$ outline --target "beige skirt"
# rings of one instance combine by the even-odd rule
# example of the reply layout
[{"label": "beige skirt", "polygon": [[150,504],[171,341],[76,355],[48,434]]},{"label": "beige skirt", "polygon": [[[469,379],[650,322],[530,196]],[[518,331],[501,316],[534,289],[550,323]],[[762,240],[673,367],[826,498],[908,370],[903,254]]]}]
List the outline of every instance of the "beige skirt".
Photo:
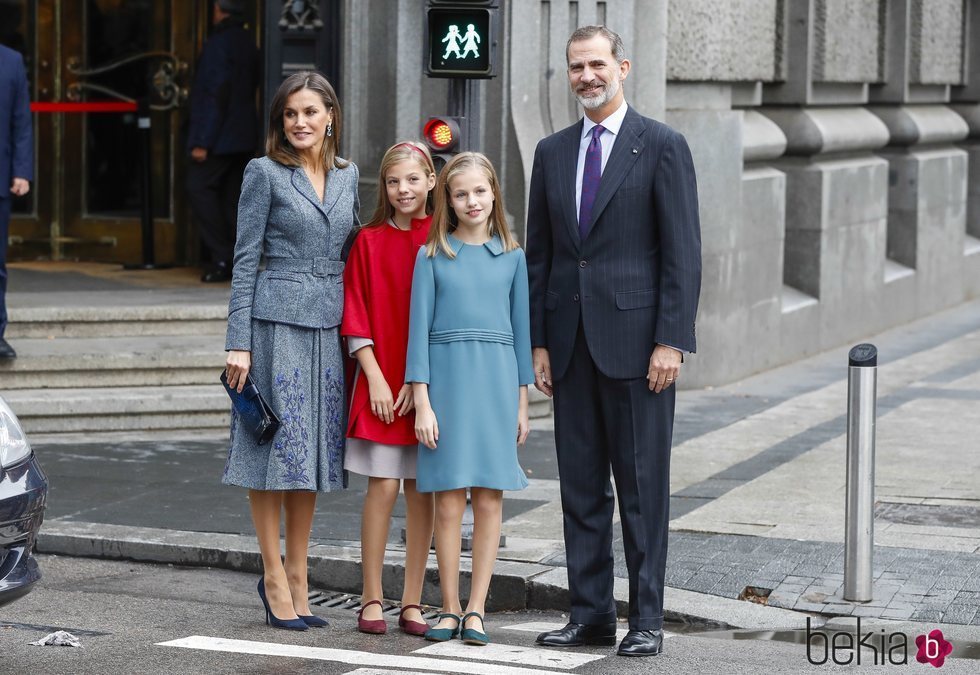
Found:
[{"label": "beige skirt", "polygon": [[418,444],[404,445],[390,445],[357,438],[347,438],[344,465],[346,470],[370,477],[405,479],[415,479],[418,453]]}]

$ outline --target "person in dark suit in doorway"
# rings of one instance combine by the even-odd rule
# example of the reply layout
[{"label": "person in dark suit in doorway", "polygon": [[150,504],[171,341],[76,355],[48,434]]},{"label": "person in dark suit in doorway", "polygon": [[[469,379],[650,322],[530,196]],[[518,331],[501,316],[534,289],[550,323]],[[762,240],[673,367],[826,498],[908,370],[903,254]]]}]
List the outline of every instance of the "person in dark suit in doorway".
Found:
[{"label": "person in dark suit in doorway", "polygon": [[9,223],[13,197],[28,194],[33,176],[33,141],[28,82],[22,54],[0,44],[0,359],[14,359],[17,353],[3,338],[7,323],[7,314],[5,300],[7,281],[6,257],[7,252]]},{"label": "person in dark suit in doorway", "polygon": [[191,93],[188,147],[190,159],[186,183],[188,199],[202,239],[210,256],[211,267],[204,272],[202,282],[230,281],[236,234],[237,210],[245,166],[254,155],[258,136],[255,94],[258,82],[258,54],[253,37],[243,26],[243,3],[239,0],[214,0],[212,17],[214,29],[198,60]]},{"label": "person in dark suit in doorway", "polygon": [[556,438],[571,607],[569,625],[537,636],[537,643],[553,647],[616,643],[616,613],[613,591],[612,525],[614,502],[609,473],[615,476],[629,578],[629,631],[618,648],[621,656],[658,655],[662,648],[663,598],[668,529],[669,467],[676,384],[685,352],[695,352],[695,321],[701,281],[701,248],[696,178],[691,154],[683,136],[662,123],[642,116],[626,103],[622,89],[631,67],[620,37],[603,26],[587,26],[574,31],[566,47],[570,86],[584,110],[584,119],[540,141],[534,156],[527,219],[527,244],[533,353],[537,389],[554,398]]}]

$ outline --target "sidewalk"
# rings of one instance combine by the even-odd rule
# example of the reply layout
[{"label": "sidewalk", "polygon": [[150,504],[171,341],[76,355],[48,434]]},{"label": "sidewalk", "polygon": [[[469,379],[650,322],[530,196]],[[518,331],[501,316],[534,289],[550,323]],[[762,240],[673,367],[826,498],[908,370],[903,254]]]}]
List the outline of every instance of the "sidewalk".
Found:
[{"label": "sidewalk", "polygon": [[[667,572],[667,618],[758,628],[800,626],[806,615],[788,611],[979,626],[980,620],[980,458],[980,301],[976,301],[868,339],[879,347],[875,588],[873,602],[859,606],[842,600],[846,363],[847,346],[719,389],[679,392],[672,466],[672,530]],[[227,445],[221,437],[108,436],[104,437],[34,437],[33,442],[51,481],[50,505],[38,545],[41,551],[259,570],[244,491],[219,485]],[[538,423],[520,457],[531,483],[527,490],[505,496],[505,540],[490,597],[493,608],[566,608],[567,599],[558,486],[552,436],[545,421]],[[350,491],[321,496],[314,522],[311,573],[314,585],[356,593],[360,586],[358,532],[365,480],[352,475]],[[393,517],[385,579],[387,594],[397,596],[403,551],[399,541],[405,510],[400,500]],[[617,566],[617,598],[625,607],[626,573],[620,533],[614,543]],[[767,607],[735,599],[748,586],[770,590]],[[437,602],[435,560],[432,555],[424,602]]]}]

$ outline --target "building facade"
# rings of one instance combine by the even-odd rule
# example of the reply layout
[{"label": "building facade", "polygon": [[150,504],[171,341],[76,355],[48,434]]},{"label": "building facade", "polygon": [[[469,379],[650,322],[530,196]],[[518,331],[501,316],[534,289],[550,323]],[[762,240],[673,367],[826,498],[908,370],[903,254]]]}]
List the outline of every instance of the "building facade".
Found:
[{"label": "building facade", "polygon": [[[688,136],[698,172],[704,256],[704,281],[698,323],[699,352],[686,368],[686,386],[721,384],[931,314],[980,294],[980,0],[501,0],[504,30],[498,47],[499,77],[471,86],[475,132],[471,145],[487,153],[499,167],[513,229],[523,235],[526,191],[536,141],[574,122],[579,113],[565,76],[565,39],[578,24],[604,23],[623,35],[633,67],[626,89],[627,100],[642,113],[665,121]],[[148,86],[156,103],[153,142],[157,258],[164,261],[194,262],[197,239],[180,192],[183,159],[180,132],[194,57],[207,33],[208,2],[90,0],[86,2],[0,0],[0,42],[20,42],[33,75],[32,96],[39,101],[105,98],[109,89],[132,97]],[[344,153],[361,166],[363,204],[372,204],[378,163],[385,148],[399,139],[418,137],[424,119],[447,112],[449,83],[422,74],[426,0],[256,0],[248,10],[265,66],[260,106],[286,73],[315,66],[334,79],[345,110]],[[12,257],[76,258],[121,261],[138,257],[139,228],[131,125],[123,115],[36,115],[39,176],[30,200],[19,204],[12,230]],[[141,56],[104,72],[106,66],[149,52],[168,53],[173,59]]]}]

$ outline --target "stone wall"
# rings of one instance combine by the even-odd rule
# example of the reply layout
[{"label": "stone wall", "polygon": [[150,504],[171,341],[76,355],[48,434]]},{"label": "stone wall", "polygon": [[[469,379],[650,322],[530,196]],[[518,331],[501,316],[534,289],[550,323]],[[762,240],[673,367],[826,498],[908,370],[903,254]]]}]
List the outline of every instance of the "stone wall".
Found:
[{"label": "stone wall", "polygon": [[670,2],[668,6],[667,71],[668,79],[678,81],[772,81],[777,79],[777,62],[776,41],[778,0],[687,0]]},{"label": "stone wall", "polygon": [[964,22],[964,0],[912,0],[909,34],[911,47],[910,54],[910,80],[918,84],[962,84]]},{"label": "stone wall", "polygon": [[884,17],[879,2],[866,0],[816,0],[813,9],[814,33],[814,80],[821,82],[840,82],[855,83],[876,82],[880,79],[883,42],[882,22]]},{"label": "stone wall", "polygon": [[[564,46],[573,26],[602,21],[623,35],[633,68],[625,89],[628,101],[642,113],[665,121],[688,137],[698,174],[705,274],[698,323],[699,351],[686,365],[685,387],[721,384],[828,348],[844,345],[980,294],[980,0],[509,0],[505,2],[501,76],[478,87],[479,146],[497,163],[514,229],[523,240],[526,192],[534,149],[540,139],[576,121],[582,115],[566,84]],[[422,77],[417,57],[422,40],[424,0],[345,0],[344,102],[348,116],[346,147],[362,169],[362,196],[373,203],[377,160],[390,142],[416,134],[427,115],[446,112],[447,82]]]},{"label": "stone wall", "polygon": [[[729,83],[733,108],[741,109],[743,166],[737,190],[728,185],[729,158],[717,148],[694,153],[703,195],[720,189],[721,198],[742,204],[738,224],[730,213],[719,228],[711,196],[702,207],[705,275],[699,322],[699,352],[688,371],[689,386],[726,381],[850,341],[939,310],[980,293],[980,235],[980,181],[972,180],[980,154],[980,140],[967,139],[965,116],[979,110],[974,103],[954,110],[944,103],[977,95],[977,82],[965,80],[964,62],[976,62],[976,51],[963,51],[966,18],[979,25],[980,2],[974,2],[971,16],[959,0],[787,0],[764,8],[775,30],[752,35],[772,37],[771,45],[754,44],[747,56],[732,18],[709,2],[671,2],[669,16],[682,18],[685,25],[668,28],[667,74],[671,80],[697,80],[702,85],[685,84],[685,110],[673,110],[669,94],[667,120],[676,127],[717,139],[717,129],[703,127],[704,111],[720,83]],[[763,53],[775,54],[775,78],[757,74],[755,84],[741,81]],[[712,58],[723,52],[736,61],[717,68]],[[728,38],[737,43],[721,50],[715,42]]]},{"label": "stone wall", "polygon": [[[743,334],[748,330],[747,303],[752,266],[746,241],[747,235],[745,223],[735,215],[743,202],[741,122],[742,113],[731,109],[730,88],[713,85],[678,84],[668,83],[665,122],[687,137],[697,171],[702,243],[703,288],[715,289],[709,293],[702,293],[698,321],[698,344],[725,345],[727,335]],[[703,366],[722,377],[729,378],[737,376],[738,366],[730,357],[732,351],[725,349],[702,350],[698,352],[704,355]]]}]

